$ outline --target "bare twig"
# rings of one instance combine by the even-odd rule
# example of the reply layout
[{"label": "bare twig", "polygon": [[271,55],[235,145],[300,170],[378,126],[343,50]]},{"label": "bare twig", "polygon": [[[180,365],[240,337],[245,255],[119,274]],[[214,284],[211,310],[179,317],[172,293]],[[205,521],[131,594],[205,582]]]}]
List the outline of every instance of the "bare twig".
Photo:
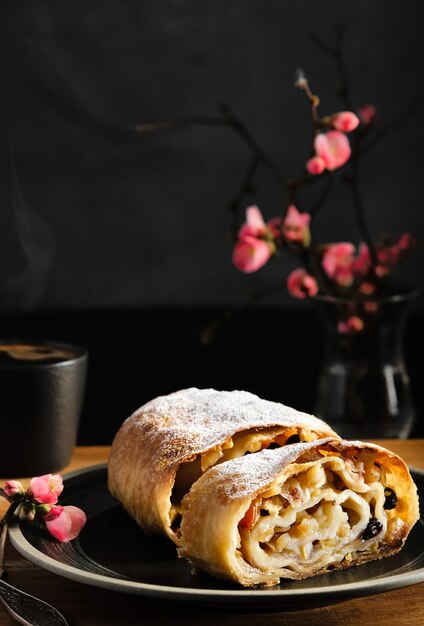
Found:
[{"label": "bare twig", "polygon": [[229,204],[229,206],[232,212],[232,232],[235,236],[238,230],[238,217],[237,213],[246,195],[251,195],[254,191],[252,182],[260,161],[256,155],[254,155],[250,162],[244,178],[237,193]]},{"label": "bare twig", "polygon": [[259,291],[253,292],[249,292],[249,294],[245,301],[239,306],[226,311],[219,317],[203,328],[200,334],[200,340],[203,345],[208,346],[213,340],[215,335],[224,324],[252,307],[256,302],[268,297],[281,290],[282,285],[282,281],[278,281],[278,282]]},{"label": "bare twig", "polygon": [[378,260],[374,242],[369,232],[365,217],[365,211],[360,190],[359,173],[359,165],[358,160],[353,160],[351,166],[352,176],[349,182],[352,188],[356,219],[357,219],[358,227],[369,250],[371,261],[371,272],[375,275],[375,268],[378,264]]},{"label": "bare twig", "polygon": [[314,33],[310,33],[308,36],[309,40],[316,45],[319,50],[335,59],[337,52],[335,48],[331,46]]},{"label": "bare twig", "polygon": [[325,175],[326,179],[326,183],[321,193],[321,194],[310,209],[309,211],[312,220],[315,217],[319,210],[324,204],[330,194],[333,187],[334,177],[333,172],[326,171],[321,177],[321,181]]},{"label": "bare twig", "polygon": [[195,115],[189,115],[153,123],[141,124],[135,124],[130,126],[130,130],[132,130],[140,133],[171,129],[194,125],[211,126],[227,126],[229,125],[227,120],[221,116],[219,117]]},{"label": "bare twig", "polygon": [[411,117],[423,105],[424,95],[418,93],[405,110],[392,120],[385,125],[376,130],[356,151],[355,158],[356,158],[365,154],[379,141],[384,138],[387,134],[397,129]]},{"label": "bare twig", "polygon": [[216,126],[225,126],[233,128],[253,152],[256,156],[258,160],[264,164],[274,176],[281,186],[286,190],[287,181],[284,175],[270,156],[265,151],[255,139],[247,128],[234,114],[227,104],[220,104],[219,107],[223,114],[221,117],[193,115],[181,117],[154,123],[133,125],[129,128],[140,133],[181,127],[193,125]]},{"label": "bare twig", "polygon": [[318,108],[320,103],[320,99],[317,95],[312,93],[307,80],[302,70],[298,68],[297,73],[297,79],[295,85],[304,92],[307,98],[310,103],[311,109],[311,114],[314,125],[314,135],[316,129],[319,125]]},{"label": "bare twig", "polygon": [[8,527],[8,523],[2,523],[1,527],[0,540],[0,578],[3,578],[5,571],[5,547],[7,535]]},{"label": "bare twig", "polygon": [[[18,499],[10,504],[10,505],[3,516],[0,521],[0,526],[1,530],[0,535],[0,578],[4,577],[5,571],[5,548],[6,540],[7,536],[8,526],[17,508],[22,501],[22,499]],[[6,498],[10,501],[8,497]]]},{"label": "bare twig", "polygon": [[[354,135],[352,141],[353,148],[352,150],[353,158],[351,158],[351,176],[348,180],[351,186],[356,219],[359,231],[370,252],[371,264],[371,270],[373,273],[378,261],[374,242],[369,231],[365,216],[365,211],[360,189],[358,160],[355,155],[357,154],[357,142]],[[336,34],[336,44],[335,59],[337,66],[340,79],[341,89],[340,94],[344,101],[346,108],[352,110],[352,104],[350,94],[349,84],[344,56],[344,38],[345,34],[342,26],[338,26]]]},{"label": "bare twig", "polygon": [[336,44],[335,59],[339,76],[339,95],[343,100],[347,110],[352,110],[353,108],[346,66],[344,50],[345,42],[345,30],[343,26],[339,24],[336,28]]}]

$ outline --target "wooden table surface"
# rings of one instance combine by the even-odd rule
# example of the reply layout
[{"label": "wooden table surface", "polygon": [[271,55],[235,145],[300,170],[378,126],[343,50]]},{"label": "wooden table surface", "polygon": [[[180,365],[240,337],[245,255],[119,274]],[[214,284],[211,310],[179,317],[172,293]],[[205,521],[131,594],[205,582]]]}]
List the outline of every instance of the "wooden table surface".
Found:
[{"label": "wooden table surface", "polygon": [[[95,588],[71,581],[50,573],[27,561],[9,543],[6,554],[10,583],[56,606],[66,617],[70,626],[163,626],[194,625],[221,626],[300,626],[320,624],[327,626],[390,626],[394,623],[398,626],[424,625],[424,583],[388,592],[311,608],[301,606],[287,610],[274,610],[264,611],[199,607],[177,604],[164,600],[157,600]],[[424,440],[386,440],[378,442],[398,453],[412,466],[424,468]],[[70,465],[63,472],[101,463],[108,459],[109,447],[83,447],[76,449]],[[0,626],[12,626],[16,623],[0,605]]]}]

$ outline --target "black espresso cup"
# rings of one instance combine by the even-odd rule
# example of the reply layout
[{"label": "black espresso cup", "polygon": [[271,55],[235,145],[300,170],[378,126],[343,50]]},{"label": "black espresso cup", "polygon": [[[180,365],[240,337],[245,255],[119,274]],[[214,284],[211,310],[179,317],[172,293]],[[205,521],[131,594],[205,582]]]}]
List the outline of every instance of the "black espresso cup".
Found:
[{"label": "black espresso cup", "polygon": [[69,463],[76,442],[85,385],[88,355],[85,348],[58,342],[23,340],[1,340],[0,345],[0,475],[7,478],[30,477],[58,471]]}]

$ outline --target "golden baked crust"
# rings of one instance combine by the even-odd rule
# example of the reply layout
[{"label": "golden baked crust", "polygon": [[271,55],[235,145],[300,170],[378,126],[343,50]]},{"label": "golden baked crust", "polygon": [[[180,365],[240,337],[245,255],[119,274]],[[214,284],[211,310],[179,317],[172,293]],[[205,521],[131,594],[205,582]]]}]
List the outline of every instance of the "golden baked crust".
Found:
[{"label": "golden baked crust", "polygon": [[[109,461],[108,478],[110,491],[146,532],[165,532],[173,541],[177,540],[172,524],[172,517],[177,515],[181,498],[195,480],[210,466],[227,459],[267,445],[277,437],[278,443],[283,444],[287,438],[298,434],[303,441],[330,436],[337,436],[331,428],[319,419],[277,403],[263,400],[248,392],[190,388],[157,398],[141,407],[123,423],[113,442]],[[173,504],[171,499],[178,469],[178,475]]]},{"label": "golden baked crust", "polygon": [[[189,559],[192,564],[218,577],[237,582],[245,586],[273,586],[282,578],[299,579],[360,564],[394,554],[400,550],[419,515],[417,491],[406,465],[396,454],[376,445],[332,439],[300,443],[239,458],[213,467],[196,482],[184,499],[178,556]],[[388,505],[386,499],[387,487],[397,495],[397,501]]]}]

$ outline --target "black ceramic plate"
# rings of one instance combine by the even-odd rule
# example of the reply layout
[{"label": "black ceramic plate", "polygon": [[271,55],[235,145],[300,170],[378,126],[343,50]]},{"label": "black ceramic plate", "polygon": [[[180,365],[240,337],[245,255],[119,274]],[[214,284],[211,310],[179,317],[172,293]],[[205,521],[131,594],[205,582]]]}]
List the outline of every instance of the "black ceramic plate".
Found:
[{"label": "black ceramic plate", "polygon": [[[42,526],[37,523],[24,526],[14,525],[10,530],[11,543],[22,555],[43,568],[62,576],[90,585],[147,596],[194,602],[242,605],[282,606],[297,602],[323,603],[349,597],[368,595],[413,584],[424,581],[424,524],[420,520],[412,531],[404,548],[398,555],[350,569],[300,581],[288,581],[270,589],[245,589],[216,580],[205,574],[193,576],[189,565],[183,560],[177,558],[175,547],[168,539],[147,537],[109,494],[107,488],[107,471],[104,465],[69,474],[65,479],[65,489],[60,503],[77,505],[87,513],[88,521],[80,536],[69,544],[60,543],[50,537]],[[422,501],[424,497],[424,473],[413,472]]]}]

